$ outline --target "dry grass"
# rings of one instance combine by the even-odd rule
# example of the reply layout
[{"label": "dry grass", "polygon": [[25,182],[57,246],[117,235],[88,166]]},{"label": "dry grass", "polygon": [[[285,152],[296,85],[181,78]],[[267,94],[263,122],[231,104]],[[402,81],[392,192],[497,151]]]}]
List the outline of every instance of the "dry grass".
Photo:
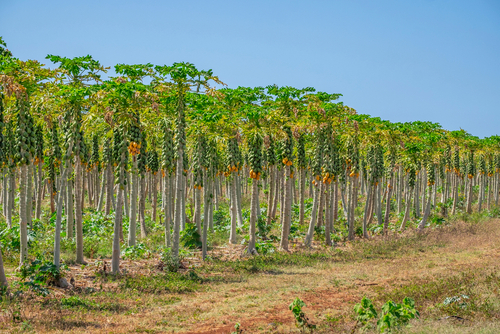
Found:
[{"label": "dry grass", "polygon": [[[7,332],[28,331],[62,333],[121,333],[136,332],[159,333],[183,332],[188,333],[231,333],[237,321],[246,333],[281,333],[298,332],[288,306],[296,296],[306,302],[305,312],[318,327],[317,333],[350,332],[354,325],[353,306],[364,296],[371,297],[378,306],[391,297],[396,301],[407,295],[414,297],[422,318],[403,331],[409,333],[498,333],[500,328],[498,323],[500,304],[495,284],[500,288],[498,260],[500,256],[500,223],[497,219],[481,223],[458,223],[417,236],[410,232],[403,236],[395,236],[351,243],[335,249],[326,249],[318,245],[314,251],[306,251],[298,244],[292,254],[237,259],[234,263],[234,254],[242,254],[239,247],[217,249],[213,257],[233,258],[233,262],[214,261],[202,266],[196,257],[187,260],[185,265],[193,268],[180,273],[166,275],[155,268],[156,258],[140,261],[124,261],[123,266],[129,273],[118,278],[102,274],[102,264],[84,268],[72,267],[70,275],[76,279],[78,290],[53,289],[53,293],[46,297],[27,295],[10,303],[4,302],[0,330]],[[466,290],[477,305],[475,309],[459,314],[466,320],[458,321],[445,317],[461,310],[440,308],[439,304],[450,293],[460,293]]]}]

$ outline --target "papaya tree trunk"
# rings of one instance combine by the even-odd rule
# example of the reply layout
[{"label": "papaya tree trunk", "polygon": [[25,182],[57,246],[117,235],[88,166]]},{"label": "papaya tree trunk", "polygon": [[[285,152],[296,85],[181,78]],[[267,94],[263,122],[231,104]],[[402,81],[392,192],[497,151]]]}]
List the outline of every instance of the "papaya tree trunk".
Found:
[{"label": "papaya tree trunk", "polygon": [[170,231],[171,221],[171,215],[170,211],[171,207],[170,200],[171,200],[170,187],[171,178],[168,171],[163,179],[164,184],[163,187],[163,195],[165,200],[163,203],[164,216],[165,236],[165,241],[166,247],[171,247],[171,235]]},{"label": "papaya tree trunk", "polygon": [[27,218],[27,196],[26,192],[27,184],[26,180],[27,176],[27,165],[22,165],[20,168],[20,179],[19,181],[20,185],[19,208],[20,230],[20,267],[24,264],[27,259],[28,254],[27,233],[27,227],[28,223]]},{"label": "papaya tree trunk", "polygon": [[364,213],[363,222],[363,237],[367,239],[369,238],[369,236],[367,230],[367,226],[369,219],[368,214],[369,216],[370,208],[371,204],[372,205],[373,201],[372,196],[373,198],[373,190],[374,188],[372,182],[368,181],[367,190],[367,194]]},{"label": "papaya tree trunk", "polygon": [[304,168],[300,168],[299,191],[299,224],[302,225],[304,224],[305,201],[305,170]]},{"label": "papaya tree trunk", "polygon": [[229,190],[230,198],[231,220],[230,240],[228,241],[232,244],[235,244],[237,241],[237,236],[236,232],[237,224],[237,219],[236,188],[236,180],[235,173],[232,173],[230,183],[230,192]]},{"label": "papaya tree trunk", "polygon": [[80,156],[77,155],[75,159],[75,211],[76,233],[76,262],[79,263],[85,264],[83,253],[83,222],[82,207],[82,203],[81,199],[83,195],[82,178],[82,166]]},{"label": "papaya tree trunk", "polygon": [[38,164],[38,176],[37,180],[38,184],[36,204],[36,213],[35,215],[36,219],[41,219],[42,205],[43,184],[42,165],[42,164],[41,160]]},{"label": "papaya tree trunk", "polygon": [[290,231],[291,221],[291,190],[292,192],[290,173],[290,166],[286,165],[285,168],[285,172],[284,179],[285,183],[284,200],[284,211],[281,237],[280,248],[285,251],[288,251],[288,247],[289,241],[288,239]]},{"label": "papaya tree trunk", "polygon": [[274,200],[275,184],[275,177],[274,166],[270,166],[269,169],[269,179],[270,177],[269,186],[268,200],[267,209],[267,224],[271,224]]},{"label": "papaya tree trunk", "polygon": [[176,183],[175,187],[176,195],[175,207],[174,218],[174,228],[172,250],[173,254],[175,258],[178,258],[179,251],[180,231],[181,226],[183,217],[182,208],[181,209],[184,195],[183,180],[183,149],[178,149],[177,165],[176,170]]},{"label": "papaya tree trunk", "polygon": [[146,186],[146,178],[144,174],[143,174],[139,176],[140,180],[140,183],[139,187],[140,187],[139,193],[140,191],[139,200],[139,217],[141,233],[141,238],[146,238],[147,234],[147,232],[145,222],[145,202],[146,194],[145,196]]},{"label": "papaya tree trunk", "polygon": [[330,196],[330,184],[326,183],[328,184],[325,184],[326,189],[325,190],[325,243],[327,246],[331,246],[332,242],[331,241],[331,223]]},{"label": "papaya tree trunk", "polygon": [[74,228],[73,223],[74,223],[73,208],[73,183],[72,176],[73,170],[72,163],[68,160],[67,165],[67,173],[66,184],[67,188],[65,213],[66,215],[66,229],[67,227],[66,235],[68,240],[73,239],[73,232]]},{"label": "papaya tree trunk", "polygon": [[256,222],[258,218],[258,211],[261,211],[258,207],[258,198],[259,194],[258,181],[256,178],[253,178],[252,181],[251,207],[250,223],[249,228],[249,241],[247,250],[248,254],[256,254]]},{"label": "papaya tree trunk", "polygon": [[309,225],[308,231],[306,235],[304,243],[306,247],[311,247],[311,244],[314,233],[314,229],[316,225],[318,214],[320,191],[320,187],[318,184],[314,184],[316,185],[313,185],[313,204],[311,214],[311,219]]},{"label": "papaya tree trunk", "polygon": [[137,219],[136,221],[137,213],[137,208],[138,186],[137,163],[137,156],[134,155],[132,159],[133,159],[133,169],[131,175],[131,182],[132,180],[131,189],[130,205],[129,224],[128,245],[133,247],[136,243],[136,239]]},{"label": "papaya tree trunk", "polygon": [[[420,233],[424,229],[427,222],[428,216],[429,218],[431,203],[431,198],[432,197],[428,196],[426,207],[424,213],[424,215],[419,225],[418,226],[418,230]],[[432,185],[428,187],[429,190],[429,194],[432,189]]]}]

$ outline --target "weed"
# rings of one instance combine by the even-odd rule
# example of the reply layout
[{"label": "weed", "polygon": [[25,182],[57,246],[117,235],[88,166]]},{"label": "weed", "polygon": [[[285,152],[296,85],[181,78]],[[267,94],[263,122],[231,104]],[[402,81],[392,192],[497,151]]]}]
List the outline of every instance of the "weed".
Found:
[{"label": "weed", "polygon": [[122,253],[122,257],[125,259],[129,259],[134,260],[144,258],[145,256],[149,257],[151,254],[143,243],[139,243],[139,244],[133,246],[129,246],[124,249]]},{"label": "weed", "polygon": [[371,320],[378,318],[377,323],[377,329],[382,333],[388,332],[407,324],[412,319],[420,317],[419,313],[415,308],[415,303],[413,299],[405,297],[400,305],[390,300],[385,303],[382,307],[380,317],[379,316],[371,300],[365,297],[364,296],[360,303],[355,305],[354,310],[357,313],[355,329],[359,324],[363,327],[366,328],[370,326]]},{"label": "weed", "polygon": [[157,274],[148,276],[142,275],[131,277],[126,277],[120,286],[122,290],[136,290],[143,293],[165,293],[169,292],[176,293],[182,293],[196,291],[201,283],[201,278],[193,272],[187,274],[183,274],[174,272],[169,272],[167,273]]},{"label": "weed", "polygon": [[306,305],[301,299],[297,298],[289,305],[289,308],[292,312],[295,318],[297,327],[301,328],[303,332],[307,329],[308,329],[312,332],[316,327],[316,325],[310,323],[310,322],[307,316],[302,312],[302,308],[307,306]]},{"label": "weed", "polygon": [[189,249],[198,249],[202,247],[201,237],[195,224],[186,223],[186,227],[185,227],[184,231],[181,231],[180,236],[180,240],[184,247],[188,248]]}]

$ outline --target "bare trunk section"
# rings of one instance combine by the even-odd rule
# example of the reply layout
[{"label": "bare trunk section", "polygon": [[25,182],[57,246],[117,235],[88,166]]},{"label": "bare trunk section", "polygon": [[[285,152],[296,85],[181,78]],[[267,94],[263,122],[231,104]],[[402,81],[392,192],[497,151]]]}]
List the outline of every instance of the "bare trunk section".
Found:
[{"label": "bare trunk section", "polygon": [[283,250],[288,251],[288,247],[289,241],[288,239],[290,230],[291,216],[291,193],[290,195],[291,189],[290,166],[285,166],[285,176],[284,174],[285,181],[284,204],[284,214],[282,226],[282,230],[280,248]]},{"label": "bare trunk section", "polygon": [[184,193],[183,182],[183,150],[179,148],[178,153],[176,171],[176,182],[175,186],[176,196],[175,208],[174,217],[174,230],[173,237],[172,252],[175,258],[178,258],[179,252],[179,248],[180,230],[182,222],[183,217],[181,216],[183,215],[181,206],[183,201]]},{"label": "bare trunk section", "polygon": [[269,185],[268,202],[267,207],[267,224],[271,224],[273,217],[272,213],[273,213],[274,196],[275,188],[275,168],[274,166],[270,166],[269,171],[269,176],[270,180]]},{"label": "bare trunk section", "polygon": [[42,205],[43,184],[42,173],[42,163],[41,161],[36,165],[38,166],[37,171],[37,176],[38,174],[37,181],[38,185],[37,190],[36,207],[36,211],[35,215],[36,219],[41,219]]},{"label": "bare trunk section", "polygon": [[128,245],[133,247],[136,243],[137,217],[138,181],[137,168],[137,156],[133,156],[133,169],[131,173],[131,182],[132,180],[131,188],[130,205],[129,224]]},{"label": "bare trunk section", "polygon": [[73,232],[74,228],[73,223],[74,223],[73,208],[73,191],[72,168],[73,170],[72,163],[68,160],[67,165],[68,172],[67,170],[66,184],[67,188],[66,199],[66,206],[65,210],[66,218],[66,230],[67,228],[66,235],[67,239],[69,240],[73,238]]},{"label": "bare trunk section", "polygon": [[[427,222],[428,216],[429,218],[431,203],[431,196],[428,196],[426,207],[424,213],[424,215],[419,225],[418,226],[418,230],[420,233],[424,229]],[[428,187],[430,193],[432,189],[432,185]]]},{"label": "bare trunk section", "polygon": [[163,180],[164,184],[163,185],[163,194],[164,200],[163,204],[164,216],[165,238],[165,243],[167,247],[171,247],[171,236],[170,232],[171,220],[171,215],[170,211],[171,207],[170,202],[171,198],[170,189],[170,183],[171,177],[167,172]]},{"label": "bare trunk section", "polygon": [[314,228],[316,224],[318,213],[319,201],[319,197],[320,187],[317,185],[313,185],[313,205],[311,213],[311,218],[307,234],[304,243],[306,247],[310,247],[311,245],[312,239],[314,232]]},{"label": "bare trunk section", "polygon": [[393,188],[392,184],[394,175],[391,171],[390,179],[387,185],[387,196],[385,214],[383,231],[384,235],[387,235],[390,216],[390,205],[392,194]]},{"label": "bare trunk section", "polygon": [[258,218],[258,211],[260,211],[258,204],[258,198],[259,194],[258,181],[256,178],[253,178],[252,181],[251,207],[250,223],[249,228],[249,241],[247,250],[248,254],[256,254],[255,244],[256,246],[256,222]]},{"label": "bare trunk section", "polygon": [[299,191],[299,224],[302,225],[304,224],[304,220],[305,202],[305,170],[304,168],[300,168]]},{"label": "bare trunk section", "polygon": [[146,196],[145,193],[146,183],[146,179],[144,175],[140,175],[139,177],[140,179],[140,183],[139,187],[140,187],[139,193],[140,191],[139,198],[139,217],[141,233],[141,238],[146,238],[147,234],[147,232],[145,222],[145,200]]},{"label": "bare trunk section", "polygon": [[20,168],[20,185],[19,208],[20,232],[20,267],[24,264],[27,259],[28,254],[27,233],[27,224],[28,226],[26,211],[27,211],[26,204],[26,198],[27,200],[26,192],[27,184],[26,180],[27,176],[27,166],[23,164]]},{"label": "bare trunk section", "polygon": [[331,203],[330,198],[330,188],[331,188],[329,183],[326,183],[325,186],[325,239],[325,243],[327,246],[331,246],[332,242],[331,241],[331,212],[330,207]]},{"label": "bare trunk section", "polygon": [[234,245],[237,241],[236,235],[237,222],[237,218],[236,197],[236,180],[235,175],[236,174],[232,173],[230,183],[230,192],[229,190],[230,198],[231,222],[230,238],[229,242]]},{"label": "bare trunk section", "polygon": [[78,263],[85,264],[83,253],[83,227],[82,204],[83,191],[82,182],[82,166],[81,161],[79,156],[76,156],[75,161],[75,211],[76,233],[76,262]]},{"label": "bare trunk section", "polygon": [[368,239],[369,237],[367,230],[368,219],[368,215],[370,211],[370,205],[372,205],[373,199],[372,200],[373,194],[373,190],[374,188],[372,182],[368,181],[367,190],[367,196],[365,206],[363,221],[363,236]]}]

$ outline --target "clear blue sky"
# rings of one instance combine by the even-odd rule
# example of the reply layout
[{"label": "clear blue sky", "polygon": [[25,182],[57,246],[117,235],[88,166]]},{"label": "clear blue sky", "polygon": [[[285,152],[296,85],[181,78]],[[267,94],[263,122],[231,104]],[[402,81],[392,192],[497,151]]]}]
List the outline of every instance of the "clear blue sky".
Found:
[{"label": "clear blue sky", "polygon": [[300,88],[310,86],[322,91],[344,94],[342,101],[361,112],[393,121],[427,120],[440,123],[444,128],[451,130],[462,128],[479,137],[500,134],[500,0],[479,0],[471,1],[447,0],[287,1],[120,1],[104,0],[98,1],[0,0],[0,32],[14,55],[22,59],[44,60],[47,53],[70,57],[90,54],[107,66],[119,63],[136,63],[170,64],[177,61],[189,61],[201,69],[210,69],[231,87],[242,86],[288,85]]}]

